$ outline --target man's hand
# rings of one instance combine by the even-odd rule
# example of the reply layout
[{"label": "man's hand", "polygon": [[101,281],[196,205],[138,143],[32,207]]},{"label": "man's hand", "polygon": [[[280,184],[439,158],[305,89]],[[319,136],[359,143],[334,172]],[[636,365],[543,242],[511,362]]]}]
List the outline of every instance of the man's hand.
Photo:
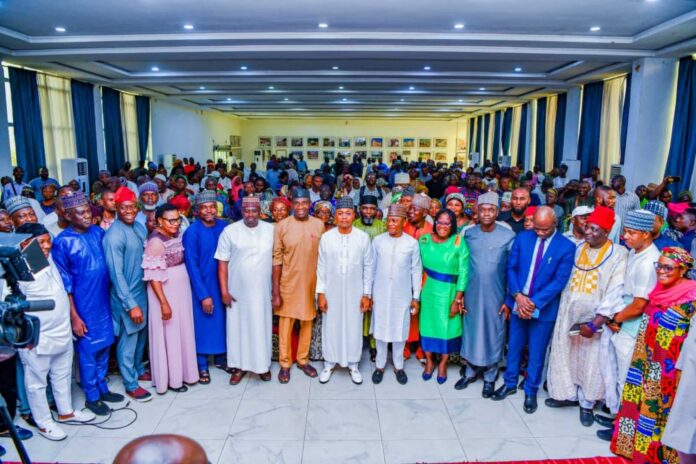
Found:
[{"label": "man's hand", "polygon": [[221,294],[221,295],[223,303],[227,306],[231,306],[233,302],[237,301],[229,292],[225,292]]},{"label": "man's hand", "polygon": [[613,323],[609,323],[605,324],[607,328],[613,332],[613,333],[617,333],[620,331],[621,327],[621,325],[620,324],[616,322],[611,322]]},{"label": "man's hand", "polygon": [[364,296],[361,297],[360,304],[360,309],[362,313],[366,313],[370,310],[372,305],[372,301],[370,297],[364,295]]},{"label": "man's hand", "polygon": [[510,308],[504,303],[500,307],[498,315],[504,315],[504,319],[507,321],[509,320],[511,311],[510,312]]},{"label": "man's hand", "polygon": [[328,303],[326,298],[324,294],[320,293],[318,295],[317,301],[319,309],[322,313],[326,313],[328,309]]},{"label": "man's hand", "polygon": [[278,311],[282,305],[282,299],[280,295],[281,294],[273,294],[272,299],[272,307],[273,311]]},{"label": "man's hand", "polygon": [[528,312],[530,308],[534,308],[535,304],[532,302],[530,298],[525,295],[518,293],[518,294],[515,298],[515,299],[517,303],[518,311],[521,307],[522,308],[527,312]]},{"label": "man's hand", "polygon": [[410,306],[411,310],[410,311],[411,315],[415,315],[414,316],[418,314],[420,309],[420,303],[418,300],[412,299]]},{"label": "man's hand", "polygon": [[166,321],[171,319],[172,315],[172,311],[170,306],[168,302],[166,301],[161,304],[161,314],[162,320]]},{"label": "man's hand", "polygon": [[587,324],[584,324],[580,326],[580,335],[585,338],[591,338],[596,334],[592,330]]},{"label": "man's hand", "polygon": [[214,305],[212,297],[204,298],[201,302],[202,308],[204,313],[210,315],[212,314],[214,309]]},{"label": "man's hand", "polygon": [[143,323],[144,319],[143,313],[140,307],[138,306],[134,306],[136,307],[131,308],[129,312],[129,315],[131,319],[135,324],[139,324]]},{"label": "man's hand", "polygon": [[71,321],[73,333],[79,338],[83,337],[88,331],[87,327],[79,316],[74,316]]}]

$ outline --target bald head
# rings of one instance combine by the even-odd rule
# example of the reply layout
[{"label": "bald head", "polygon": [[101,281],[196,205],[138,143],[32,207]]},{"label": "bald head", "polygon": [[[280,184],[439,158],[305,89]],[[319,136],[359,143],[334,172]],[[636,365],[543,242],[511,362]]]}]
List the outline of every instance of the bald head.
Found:
[{"label": "bald head", "polygon": [[548,238],[554,233],[556,229],[557,218],[553,209],[547,206],[540,206],[536,211],[534,215],[534,229],[538,237],[542,239]]},{"label": "bald head", "polygon": [[187,437],[170,434],[144,436],[133,440],[125,445],[119,452],[114,460],[114,464],[157,464],[161,463],[178,464],[207,464],[208,460],[204,450],[197,442]]}]

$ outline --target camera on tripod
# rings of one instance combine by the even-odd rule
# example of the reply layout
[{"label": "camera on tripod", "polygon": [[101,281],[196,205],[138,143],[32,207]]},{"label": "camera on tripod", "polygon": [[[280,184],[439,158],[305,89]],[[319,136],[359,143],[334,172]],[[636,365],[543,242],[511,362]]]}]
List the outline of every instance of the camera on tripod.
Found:
[{"label": "camera on tripod", "polygon": [[49,266],[48,260],[44,255],[37,242],[33,240],[22,250],[21,244],[32,237],[28,234],[0,234],[0,277],[4,279],[11,293],[0,304],[0,349],[11,349],[24,348],[37,345],[39,341],[40,322],[37,317],[26,314],[27,312],[51,310],[54,308],[54,300],[41,300],[27,301],[19,286],[20,281],[34,281],[34,275]]}]

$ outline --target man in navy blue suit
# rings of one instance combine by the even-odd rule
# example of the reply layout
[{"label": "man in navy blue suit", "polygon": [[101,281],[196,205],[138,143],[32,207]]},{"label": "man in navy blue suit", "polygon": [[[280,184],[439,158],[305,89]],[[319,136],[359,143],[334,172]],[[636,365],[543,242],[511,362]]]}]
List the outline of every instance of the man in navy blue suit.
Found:
[{"label": "man in navy blue suit", "polygon": [[510,324],[506,372],[504,376],[504,384],[492,396],[492,400],[499,401],[516,392],[521,360],[524,347],[528,345],[528,356],[527,378],[524,386],[525,394],[524,411],[530,414],[537,410],[537,392],[541,381],[547,348],[553,331],[559,307],[560,296],[570,276],[574,263],[575,245],[556,230],[556,216],[551,208],[543,206],[538,208],[534,216],[534,230],[524,231],[518,234],[513,244],[507,263],[507,281],[508,291],[505,304],[512,312]]}]

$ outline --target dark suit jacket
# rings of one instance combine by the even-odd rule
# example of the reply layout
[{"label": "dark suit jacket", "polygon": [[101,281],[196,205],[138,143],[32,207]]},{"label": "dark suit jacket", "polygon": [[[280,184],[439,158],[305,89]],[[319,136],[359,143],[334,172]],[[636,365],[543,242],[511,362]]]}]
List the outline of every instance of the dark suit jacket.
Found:
[{"label": "dark suit jacket", "polygon": [[[547,248],[535,281],[531,298],[539,310],[539,321],[555,321],[558,311],[561,293],[565,286],[572,272],[576,247],[573,243],[557,231]],[[517,235],[508,258],[507,267],[507,279],[508,293],[506,297],[506,303],[511,310],[515,302],[513,296],[516,292],[522,292],[529,273],[532,272],[534,249],[537,238],[535,231],[523,231]]]}]

